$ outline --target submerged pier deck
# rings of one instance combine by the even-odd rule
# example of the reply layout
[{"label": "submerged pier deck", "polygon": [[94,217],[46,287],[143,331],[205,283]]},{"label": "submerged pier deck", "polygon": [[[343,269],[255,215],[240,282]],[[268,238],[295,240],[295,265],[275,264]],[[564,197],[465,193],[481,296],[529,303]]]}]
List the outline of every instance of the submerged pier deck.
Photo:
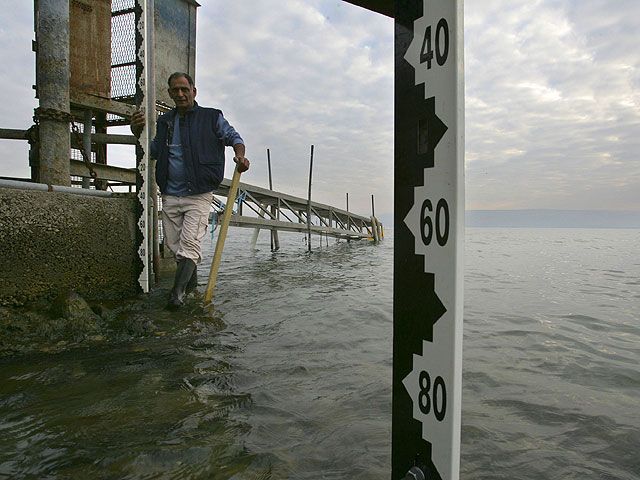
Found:
[{"label": "submerged pier deck", "polygon": [[[240,182],[238,195],[239,201],[230,220],[230,225],[239,227],[265,229],[273,231],[282,231],[321,234],[327,236],[352,240],[371,239],[377,238],[381,234],[382,227],[373,216],[369,218],[359,215],[328,205],[287,194]],[[213,195],[228,197],[231,181],[225,178]],[[218,198],[214,198],[214,205],[221,209],[225,204]],[[244,215],[246,209],[253,211],[257,216]]]}]

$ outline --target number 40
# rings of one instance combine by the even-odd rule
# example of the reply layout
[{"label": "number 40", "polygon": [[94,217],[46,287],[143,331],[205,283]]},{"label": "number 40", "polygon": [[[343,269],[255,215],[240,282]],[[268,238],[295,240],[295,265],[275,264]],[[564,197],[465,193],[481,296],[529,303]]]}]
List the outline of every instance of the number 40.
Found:
[{"label": "number 40", "polygon": [[[441,18],[436,27],[435,36],[435,50],[436,60],[439,66],[443,66],[446,62],[449,50],[449,30],[447,21],[443,18]],[[431,63],[433,59],[434,53],[432,46],[432,28],[430,24],[426,29],[420,56],[420,64],[427,62],[427,69],[431,69]],[[441,51],[440,39],[442,34],[444,37],[444,45]]]}]

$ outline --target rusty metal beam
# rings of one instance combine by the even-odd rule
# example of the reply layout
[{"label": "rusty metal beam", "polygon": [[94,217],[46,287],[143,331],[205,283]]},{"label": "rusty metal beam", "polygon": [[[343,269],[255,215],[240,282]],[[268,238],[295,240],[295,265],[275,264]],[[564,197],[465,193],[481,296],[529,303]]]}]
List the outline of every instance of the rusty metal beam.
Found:
[{"label": "rusty metal beam", "polygon": [[92,133],[91,137],[93,143],[102,144],[111,144],[132,145],[136,145],[136,137],[132,135],[118,134]]},{"label": "rusty metal beam", "polygon": [[0,131],[0,139],[21,140],[27,140],[26,135],[27,131],[18,129],[8,129],[2,128]]},{"label": "rusty metal beam", "polygon": [[110,113],[122,116],[128,118],[136,111],[136,106],[116,101],[109,98],[74,91],[71,95],[71,102],[72,106],[78,106],[102,112]]},{"label": "rusty metal beam", "polygon": [[[93,133],[91,136],[92,143],[101,144],[109,144],[132,145],[136,145],[136,139],[133,135],[117,134]],[[27,140],[27,130],[17,129],[10,129],[0,128],[0,139],[17,140]]]},{"label": "rusty metal beam", "polygon": [[[96,173],[99,179],[104,180],[115,181],[130,184],[136,184],[136,170],[119,167],[110,166],[96,163],[91,163],[91,166]],[[90,177],[89,170],[83,161],[71,159],[70,162],[70,174],[73,176],[86,177]]]}]

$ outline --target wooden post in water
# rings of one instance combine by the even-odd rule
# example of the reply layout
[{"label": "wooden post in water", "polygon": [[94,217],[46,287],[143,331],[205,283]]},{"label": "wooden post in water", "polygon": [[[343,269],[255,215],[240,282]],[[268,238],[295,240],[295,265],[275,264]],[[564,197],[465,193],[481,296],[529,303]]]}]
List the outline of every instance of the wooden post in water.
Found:
[{"label": "wooden post in water", "polygon": [[308,193],[307,216],[307,221],[308,251],[311,252],[311,197],[312,177],[313,161],[314,149],[314,145],[311,145],[310,163],[309,180]]},{"label": "wooden post in water", "polygon": [[371,215],[371,226],[374,243],[378,243],[379,242],[378,231],[375,217]]},{"label": "wooden post in water", "polygon": [[350,230],[350,224],[349,205],[349,194],[347,191],[346,196],[346,202],[347,220],[347,230]]},{"label": "wooden post in water", "polygon": [[[351,220],[349,212],[349,195],[347,191],[346,196],[346,201],[347,221],[347,230],[350,230],[350,226]],[[347,237],[347,243],[350,243],[350,239],[351,238]]]},{"label": "wooden post in water", "polygon": [[[271,251],[277,251],[280,247],[279,243],[279,239],[277,230],[270,230],[271,247]],[[268,171],[269,181],[269,189],[273,191],[272,176],[270,156],[270,150],[267,148]],[[272,215],[276,216],[276,209],[275,204],[270,208]]]},{"label": "wooden post in water", "polygon": [[[260,229],[261,228],[258,227],[254,228],[254,232],[251,243],[251,250],[255,250]],[[264,218],[265,214],[264,210],[261,209],[259,213],[259,218]],[[260,204],[265,210],[267,206],[268,205],[264,204]]]},{"label": "wooden post in water", "polygon": [[373,234],[374,242],[374,243],[378,243],[380,239],[378,234],[378,230],[377,223],[375,216],[375,211],[374,196],[372,193],[371,198],[372,213],[371,220],[371,225]]}]

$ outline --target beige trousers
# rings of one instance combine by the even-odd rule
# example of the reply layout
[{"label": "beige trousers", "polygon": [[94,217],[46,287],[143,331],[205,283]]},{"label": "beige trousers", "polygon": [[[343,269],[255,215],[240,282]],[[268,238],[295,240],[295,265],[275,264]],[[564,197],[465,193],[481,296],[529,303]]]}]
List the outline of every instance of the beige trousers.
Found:
[{"label": "beige trousers", "polygon": [[162,213],[164,240],[165,245],[173,252],[177,260],[188,258],[199,264],[201,260],[201,242],[207,230],[208,220],[213,194],[209,191],[208,193],[179,197],[167,195],[163,196]]}]

